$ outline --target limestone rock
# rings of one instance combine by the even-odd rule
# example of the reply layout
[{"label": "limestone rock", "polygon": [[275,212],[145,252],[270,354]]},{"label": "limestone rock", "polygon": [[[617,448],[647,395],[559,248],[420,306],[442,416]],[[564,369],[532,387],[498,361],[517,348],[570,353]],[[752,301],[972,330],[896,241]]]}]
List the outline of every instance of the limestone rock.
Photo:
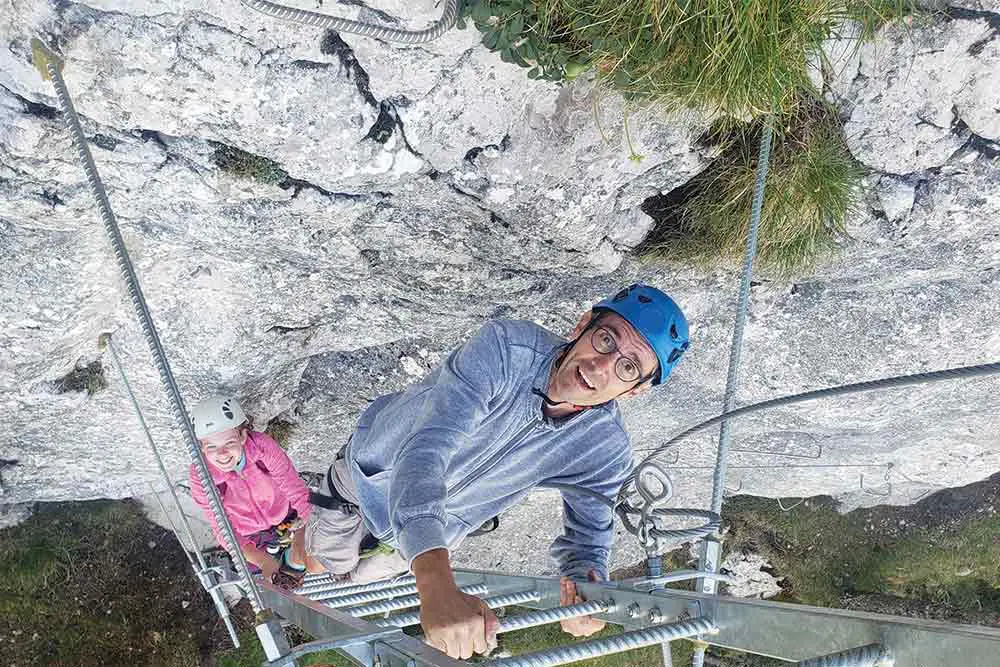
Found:
[{"label": "limestone rock", "polygon": [[[629,253],[649,232],[642,200],[681,185],[704,168],[707,158],[693,144],[709,119],[632,107],[585,79],[564,87],[536,81],[484,50],[475,31],[453,31],[433,44],[405,47],[283,23],[222,0],[164,4],[139,0],[91,0],[85,4],[11,0],[0,19],[0,230],[0,345],[8,362],[0,366],[0,459],[19,462],[2,470],[3,505],[41,500],[144,495],[159,475],[101,335],[110,331],[173,481],[186,479],[189,456],[177,433],[66,131],[56,116],[52,91],[28,62],[28,37],[39,33],[66,55],[66,77],[181,391],[189,402],[222,390],[240,394],[260,429],[277,415],[294,425],[287,445],[300,470],[323,472],[371,398],[407,386],[491,317],[524,318],[567,334],[587,307],[624,284],[640,279],[665,287],[683,304],[692,323],[693,348],[664,388],[622,406],[638,457],[721,406],[731,332],[735,271],[641,264]],[[988,18],[957,18],[890,30],[824,84],[847,116],[851,147],[881,185],[868,211],[851,220],[841,253],[809,274],[755,277],[738,402],[882,376],[998,359],[1000,188],[989,108],[997,71]],[[736,422],[728,489],[786,498],[827,492],[849,506],[911,502],[928,490],[982,479],[997,468],[997,380],[979,379],[798,406]],[[498,533],[463,544],[458,562],[524,572],[552,571],[545,546],[561,525],[557,494],[539,490],[506,515]],[[663,456],[674,482],[673,507],[707,507],[715,443],[710,433],[681,443]],[[331,4],[326,10],[425,27],[441,10],[433,1],[379,3],[377,10]],[[107,387],[90,396],[62,379],[81,365],[103,374]],[[620,532],[615,566],[644,557],[636,541]],[[242,175],[220,168],[220,154],[240,156]]]},{"label": "limestone rock", "polygon": [[877,195],[883,210],[889,221],[895,222],[906,216],[913,207],[916,193],[914,185],[898,178],[890,176],[885,176],[878,182]]},{"label": "limestone rock", "polygon": [[862,163],[880,171],[903,175],[937,167],[947,162],[970,138],[970,132],[991,139],[995,138],[1000,115],[997,111],[997,73],[1000,69],[994,26],[985,17],[974,20],[963,19],[937,20],[921,28],[892,25],[882,29],[876,42],[862,47],[858,82],[853,88],[854,99],[850,101],[850,117],[844,129],[852,152]]}]

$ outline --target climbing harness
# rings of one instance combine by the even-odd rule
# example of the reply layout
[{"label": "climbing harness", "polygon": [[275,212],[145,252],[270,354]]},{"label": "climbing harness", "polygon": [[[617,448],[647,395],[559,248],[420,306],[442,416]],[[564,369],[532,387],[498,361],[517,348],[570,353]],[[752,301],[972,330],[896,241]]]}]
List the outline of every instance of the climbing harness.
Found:
[{"label": "climbing harness", "polygon": [[266,0],[240,0],[246,7],[271,17],[317,27],[390,41],[411,44],[425,43],[436,39],[446,32],[455,24],[458,14],[458,0],[444,0],[444,6],[440,19],[426,29],[418,31],[406,30],[342,18],[320,13],[286,6]]}]

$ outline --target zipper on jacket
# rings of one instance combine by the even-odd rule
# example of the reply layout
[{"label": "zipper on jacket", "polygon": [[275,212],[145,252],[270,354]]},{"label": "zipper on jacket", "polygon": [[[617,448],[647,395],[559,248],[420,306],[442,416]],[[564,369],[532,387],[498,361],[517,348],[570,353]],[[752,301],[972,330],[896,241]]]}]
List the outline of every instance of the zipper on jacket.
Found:
[{"label": "zipper on jacket", "polygon": [[506,446],[503,447],[495,453],[488,459],[474,470],[460,483],[448,492],[448,496],[455,496],[465,489],[473,482],[494,467],[498,461],[519,446],[527,437],[534,428],[542,424],[543,420],[535,418],[519,430]]},{"label": "zipper on jacket", "polygon": [[262,511],[260,509],[259,505],[254,497],[251,486],[246,478],[238,472],[236,472],[237,477],[243,482],[246,488],[247,495],[257,514],[259,522],[263,524],[267,523]]}]

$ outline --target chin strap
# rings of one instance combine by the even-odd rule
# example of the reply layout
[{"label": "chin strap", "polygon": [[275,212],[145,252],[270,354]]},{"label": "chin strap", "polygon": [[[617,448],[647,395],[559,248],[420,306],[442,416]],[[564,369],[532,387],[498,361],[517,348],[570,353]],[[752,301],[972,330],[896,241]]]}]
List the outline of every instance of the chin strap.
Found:
[{"label": "chin strap", "polygon": [[532,394],[539,396],[542,398],[546,405],[553,407],[563,405],[568,405],[578,411],[590,409],[596,406],[582,406],[566,401],[554,401],[538,388],[532,388]]}]

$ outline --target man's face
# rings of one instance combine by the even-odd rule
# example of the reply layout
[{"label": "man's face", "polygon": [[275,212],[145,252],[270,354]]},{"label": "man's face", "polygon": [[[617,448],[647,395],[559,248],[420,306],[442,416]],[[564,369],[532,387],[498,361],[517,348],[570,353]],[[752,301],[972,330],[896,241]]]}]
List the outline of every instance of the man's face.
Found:
[{"label": "man's face", "polygon": [[[638,378],[646,378],[658,368],[656,355],[640,334],[623,318],[613,313],[601,313],[565,356],[549,387],[549,395],[582,406],[597,405],[615,398],[636,387]],[[628,377],[630,371],[638,371],[637,379],[627,380],[619,376],[619,372]],[[613,352],[603,354],[597,349],[608,349],[615,348]]]},{"label": "man's face", "polygon": [[242,428],[234,428],[206,436],[200,439],[203,454],[208,462],[215,467],[224,472],[232,471],[236,468],[243,454],[243,448],[246,438],[246,431]]}]

